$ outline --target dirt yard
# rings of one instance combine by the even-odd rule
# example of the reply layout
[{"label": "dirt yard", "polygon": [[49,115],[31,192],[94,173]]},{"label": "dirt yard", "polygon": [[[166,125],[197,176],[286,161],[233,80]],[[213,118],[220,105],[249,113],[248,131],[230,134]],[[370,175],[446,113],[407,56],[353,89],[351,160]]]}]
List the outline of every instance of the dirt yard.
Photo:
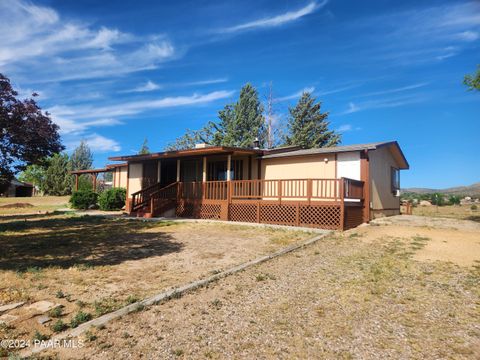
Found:
[{"label": "dirt yard", "polygon": [[[294,242],[313,236],[312,233],[216,223],[201,223],[145,222],[132,219],[108,219],[89,216],[40,215],[21,220],[3,219],[0,223],[0,323],[0,339],[47,337],[53,333],[109,312],[169,288],[202,278],[224,269],[278,249]],[[17,308],[6,311],[1,310],[2,305],[19,303],[26,302]]]},{"label": "dirt yard", "polygon": [[424,217],[397,217],[388,220],[327,237],[315,244],[221,280],[208,287],[124,317],[101,328],[93,328],[85,335],[86,347],[75,351],[63,349],[49,354],[67,358],[110,359],[153,358],[331,358],[350,359],[411,358],[434,359],[442,358],[463,359],[480,359],[480,224],[472,222],[444,222],[443,229],[437,229]]},{"label": "dirt yard", "polygon": [[34,214],[52,212],[59,209],[68,207],[69,196],[46,196],[44,197],[14,197],[4,198],[0,197],[0,219],[5,216],[11,215],[28,214]]}]

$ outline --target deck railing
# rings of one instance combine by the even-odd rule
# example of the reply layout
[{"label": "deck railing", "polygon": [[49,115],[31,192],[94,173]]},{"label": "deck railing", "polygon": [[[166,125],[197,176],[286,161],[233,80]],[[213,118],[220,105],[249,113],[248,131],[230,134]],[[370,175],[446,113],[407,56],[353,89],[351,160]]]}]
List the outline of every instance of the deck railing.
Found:
[{"label": "deck railing", "polygon": [[293,179],[271,180],[243,180],[221,181],[193,182],[181,182],[180,185],[179,197],[189,199],[226,200],[296,200],[301,201],[322,200],[339,201],[343,199],[359,200],[363,200],[363,181],[356,180],[345,178],[339,179]]},{"label": "deck railing", "polygon": [[162,188],[157,184],[132,194],[132,212],[150,203],[152,199],[198,199],[223,201],[244,200],[293,201],[353,201],[363,200],[364,182],[347,178],[339,179],[293,179],[271,180],[242,180],[195,182],[177,182]]}]

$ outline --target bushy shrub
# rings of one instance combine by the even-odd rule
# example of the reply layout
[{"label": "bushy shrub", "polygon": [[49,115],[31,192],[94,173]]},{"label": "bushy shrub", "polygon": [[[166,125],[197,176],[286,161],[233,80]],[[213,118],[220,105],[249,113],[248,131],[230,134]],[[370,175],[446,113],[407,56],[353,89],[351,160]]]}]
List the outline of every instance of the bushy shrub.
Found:
[{"label": "bushy shrub", "polygon": [[101,193],[98,200],[100,209],[103,210],[118,210],[122,208],[125,204],[126,196],[126,189],[122,188],[112,188]]},{"label": "bushy shrub", "polygon": [[472,209],[470,210],[476,211],[478,209],[477,205],[473,204],[473,206],[472,204],[470,208]]},{"label": "bushy shrub", "polygon": [[69,201],[72,207],[76,209],[87,209],[92,205],[96,205],[98,196],[96,193],[91,190],[79,190],[81,191],[77,191],[72,194]]},{"label": "bushy shrub", "polygon": [[455,195],[450,195],[448,201],[450,205],[459,205],[461,201],[460,197]]}]

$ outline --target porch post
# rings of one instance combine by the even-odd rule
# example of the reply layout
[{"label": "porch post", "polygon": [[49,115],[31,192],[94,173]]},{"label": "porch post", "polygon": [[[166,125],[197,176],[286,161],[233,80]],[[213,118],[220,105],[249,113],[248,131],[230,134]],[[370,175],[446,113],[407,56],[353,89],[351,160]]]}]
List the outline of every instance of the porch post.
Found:
[{"label": "porch post", "polygon": [[177,159],[177,174],[176,178],[177,180],[175,181],[180,182],[180,159]]},{"label": "porch post", "polygon": [[202,182],[206,182],[207,180],[207,159],[205,155],[203,158],[203,163],[202,178]]},{"label": "porch post", "polygon": [[202,199],[205,199],[206,197],[206,190],[207,172],[207,158],[205,155],[202,160]]},{"label": "porch post", "polygon": [[97,174],[95,173],[92,174],[93,180],[92,178],[93,182],[93,191],[96,192],[97,182]]},{"label": "porch post", "polygon": [[230,153],[227,157],[227,181],[231,181],[231,156]]},{"label": "porch post", "polygon": [[158,160],[157,167],[157,182],[160,183],[161,181],[161,160]]},{"label": "porch post", "polygon": [[78,191],[79,183],[79,175],[77,174],[75,174],[75,191]]}]

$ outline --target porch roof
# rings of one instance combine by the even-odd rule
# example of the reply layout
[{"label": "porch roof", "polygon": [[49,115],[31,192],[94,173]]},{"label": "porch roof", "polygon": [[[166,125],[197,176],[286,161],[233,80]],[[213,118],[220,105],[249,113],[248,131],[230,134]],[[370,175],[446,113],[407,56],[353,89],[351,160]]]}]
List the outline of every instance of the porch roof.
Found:
[{"label": "porch roof", "polygon": [[259,149],[219,146],[207,146],[209,147],[181,150],[160,152],[147,154],[136,155],[132,155],[109,157],[108,159],[112,161],[125,161],[129,162],[167,158],[171,158],[191,156],[197,156],[221,154],[246,155],[253,155],[258,154],[262,155],[264,151]]}]

